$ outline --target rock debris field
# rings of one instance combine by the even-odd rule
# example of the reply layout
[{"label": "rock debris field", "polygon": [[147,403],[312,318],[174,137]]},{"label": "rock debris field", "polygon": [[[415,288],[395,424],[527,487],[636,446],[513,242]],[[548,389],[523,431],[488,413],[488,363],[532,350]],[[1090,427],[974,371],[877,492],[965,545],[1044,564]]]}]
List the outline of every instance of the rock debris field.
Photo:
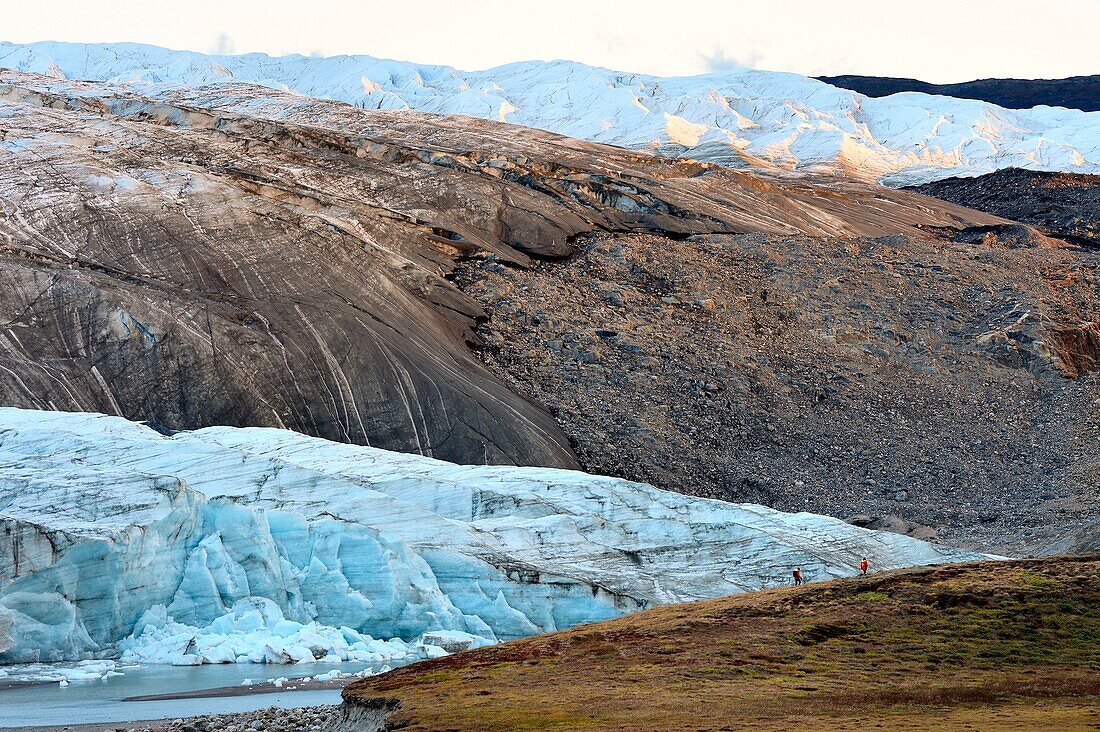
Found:
[{"label": "rock debris field", "polygon": [[979,227],[949,236],[864,238],[741,236],[666,237],[605,235],[584,238],[576,258],[519,270],[491,260],[468,263],[455,279],[491,314],[481,327],[483,361],[525,395],[546,405],[564,429],[587,471],[621,476],[695,494],[873,521],[987,551],[1039,551],[1058,537],[1094,521],[1099,470],[1095,448],[1100,432],[1096,367],[1100,348],[1096,253],[1051,240],[1021,226]]},{"label": "rock debris field", "polygon": [[62,728],[74,732],[163,732],[332,732],[341,728],[342,714],[340,705],[321,706],[287,709],[272,707],[252,712],[220,715],[207,715],[188,718],[152,722],[130,723],[117,723],[112,725],[78,726]]}]

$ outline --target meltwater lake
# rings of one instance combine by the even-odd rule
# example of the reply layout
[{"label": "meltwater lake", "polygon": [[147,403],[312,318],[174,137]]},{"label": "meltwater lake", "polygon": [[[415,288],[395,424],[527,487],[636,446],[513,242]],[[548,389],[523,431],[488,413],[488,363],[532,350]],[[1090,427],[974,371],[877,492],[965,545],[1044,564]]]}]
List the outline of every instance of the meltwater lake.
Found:
[{"label": "meltwater lake", "polygon": [[[369,670],[376,673],[380,668],[361,663],[340,664],[279,665],[261,664],[230,664],[191,666],[152,665],[139,667],[120,667],[121,675],[103,679],[75,680],[64,686],[54,682],[0,689],[0,728],[31,727],[152,720],[200,715],[251,711],[272,706],[288,708],[340,703],[340,689],[335,687],[321,690],[292,690],[295,680],[335,671],[350,675]],[[195,698],[139,701],[125,701],[128,697],[170,694],[241,686],[246,679],[258,683],[277,678],[286,678],[283,688],[275,692]]]}]

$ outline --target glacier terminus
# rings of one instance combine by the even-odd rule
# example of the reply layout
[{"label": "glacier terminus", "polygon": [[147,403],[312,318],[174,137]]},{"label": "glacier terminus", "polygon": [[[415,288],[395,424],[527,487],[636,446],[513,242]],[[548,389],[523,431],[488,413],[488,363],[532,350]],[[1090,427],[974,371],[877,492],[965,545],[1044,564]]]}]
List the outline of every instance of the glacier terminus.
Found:
[{"label": "glacier terminus", "polygon": [[829,517],[691,497],[617,479],[558,469],[458,465],[415,455],[331,442],[279,429],[218,427],[169,434],[113,416],[0,408],[0,570],[0,663],[49,662],[122,657],[123,661],[186,664],[237,662],[381,661],[420,657],[569,627],[660,604],[714,597],[787,583],[789,567],[800,566],[809,580],[854,575],[861,557],[870,555],[882,569],[980,558],[974,553],[937,546],[900,535],[864,530]]}]

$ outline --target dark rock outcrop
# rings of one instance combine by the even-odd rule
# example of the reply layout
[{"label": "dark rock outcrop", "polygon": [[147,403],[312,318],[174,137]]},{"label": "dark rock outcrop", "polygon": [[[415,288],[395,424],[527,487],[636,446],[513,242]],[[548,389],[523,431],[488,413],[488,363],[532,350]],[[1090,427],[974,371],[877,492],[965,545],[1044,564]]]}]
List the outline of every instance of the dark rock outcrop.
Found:
[{"label": "dark rock outcrop", "polygon": [[1089,555],[1100,555],[1100,521],[1073,531],[1052,544],[1041,553],[1045,555],[1078,554]]},{"label": "dark rock outcrop", "polygon": [[1084,246],[1100,248],[1100,175],[1043,172],[1011,168],[984,175],[967,178],[950,178],[914,187],[910,190],[1028,224],[1049,236]]},{"label": "dark rock outcrop", "polygon": [[879,531],[889,531],[926,541],[934,541],[938,540],[938,534],[934,528],[908,521],[897,515],[875,516],[861,514],[847,519],[848,523],[863,528]]}]

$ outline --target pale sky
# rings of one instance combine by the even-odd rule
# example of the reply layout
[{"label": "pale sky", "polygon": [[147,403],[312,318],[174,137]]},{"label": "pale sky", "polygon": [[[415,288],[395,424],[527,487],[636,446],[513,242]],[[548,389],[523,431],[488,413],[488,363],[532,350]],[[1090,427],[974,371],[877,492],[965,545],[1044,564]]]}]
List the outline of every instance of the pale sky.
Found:
[{"label": "pale sky", "polygon": [[197,51],[291,53],[334,55],[355,53],[476,70],[512,61],[563,58],[621,70],[670,75],[702,73],[735,64],[814,75],[850,73],[913,77],[940,83],[995,76],[1047,78],[1100,73],[1100,0],[636,0],[629,2],[606,0],[484,0],[480,2],[453,0],[173,0],[0,0],[0,40],[19,42],[54,40],[89,42],[131,41]]}]

